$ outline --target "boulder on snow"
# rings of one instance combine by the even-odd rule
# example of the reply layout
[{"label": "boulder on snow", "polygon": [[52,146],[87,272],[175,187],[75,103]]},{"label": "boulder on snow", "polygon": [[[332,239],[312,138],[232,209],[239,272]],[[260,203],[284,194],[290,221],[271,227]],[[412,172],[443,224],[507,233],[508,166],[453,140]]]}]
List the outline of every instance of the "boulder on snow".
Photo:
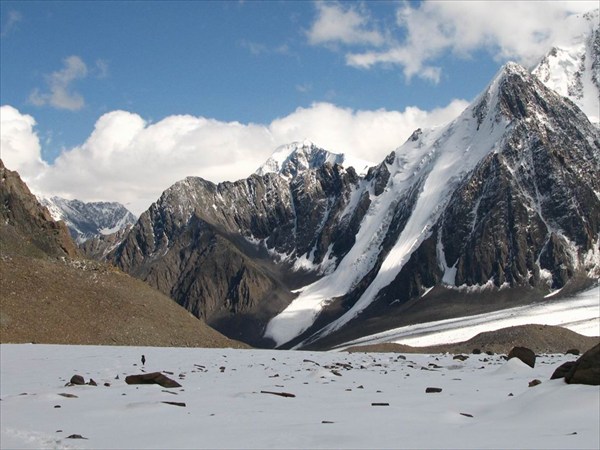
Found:
[{"label": "boulder on snow", "polygon": [[534,368],[536,359],[536,355],[531,349],[524,347],[513,347],[507,356],[509,360],[515,357],[519,359],[526,364],[533,368]]},{"label": "boulder on snow", "polygon": [[567,375],[573,366],[575,366],[576,362],[574,361],[568,361],[559,366],[553,373],[550,379],[554,379],[563,378]]},{"label": "boulder on snow", "polygon": [[155,372],[151,373],[148,373],[136,375],[130,375],[126,377],[125,382],[128,384],[157,384],[163,387],[167,388],[182,387],[179,383],[172,379],[159,372]]},{"label": "boulder on snow", "polygon": [[600,344],[598,344],[580,356],[565,376],[565,381],[570,384],[577,384],[600,385]]},{"label": "boulder on snow", "polygon": [[85,383],[83,376],[79,375],[73,375],[71,378],[69,383],[72,385],[84,385]]},{"label": "boulder on snow", "polygon": [[442,388],[434,387],[427,387],[425,392],[428,393],[438,393],[442,392]]}]

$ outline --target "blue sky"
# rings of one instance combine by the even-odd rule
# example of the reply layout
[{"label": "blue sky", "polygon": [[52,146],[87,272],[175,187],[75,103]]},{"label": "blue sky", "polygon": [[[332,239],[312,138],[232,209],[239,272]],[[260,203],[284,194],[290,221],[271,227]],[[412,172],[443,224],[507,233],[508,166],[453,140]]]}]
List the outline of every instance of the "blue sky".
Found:
[{"label": "blue sky", "polygon": [[[567,17],[598,7],[595,1],[508,2],[448,1],[441,2],[181,1],[1,1],[0,103],[3,107],[3,160],[13,154],[11,162],[38,192],[95,200],[107,195],[146,204],[174,181],[186,175],[198,175],[216,181],[246,176],[279,145],[307,138],[329,150],[348,153],[377,162],[402,143],[415,128],[433,126],[452,120],[487,84],[502,64],[511,59],[530,67],[552,46],[566,42],[572,32],[564,24]],[[142,160],[148,168],[143,176],[155,182],[128,181]]]},{"label": "blue sky", "polygon": [[[3,29],[7,27],[11,12],[19,12],[20,19],[2,37],[1,101],[35,117],[42,138],[52,138],[43,149],[45,158],[52,161],[60,148],[82,143],[92,130],[95,122],[103,112],[119,109],[133,111],[152,122],[173,114],[189,114],[229,121],[266,123],[316,101],[326,101],[355,109],[400,109],[413,104],[427,109],[448,104],[454,98],[471,98],[481,90],[500,65],[487,54],[456,64],[450,59],[443,64],[448,68],[439,84],[417,78],[407,81],[400,70],[394,67],[372,70],[347,67],[343,54],[309,42],[307,34],[319,11],[312,2],[139,2],[52,2],[12,2],[3,0],[1,4]],[[33,105],[29,98],[34,89],[47,90],[46,76],[65,68],[64,59],[75,54],[87,66],[87,76],[73,80],[68,88],[83,97],[84,105],[77,110]],[[368,3],[369,12],[380,22],[393,21],[396,4],[389,2]]]}]

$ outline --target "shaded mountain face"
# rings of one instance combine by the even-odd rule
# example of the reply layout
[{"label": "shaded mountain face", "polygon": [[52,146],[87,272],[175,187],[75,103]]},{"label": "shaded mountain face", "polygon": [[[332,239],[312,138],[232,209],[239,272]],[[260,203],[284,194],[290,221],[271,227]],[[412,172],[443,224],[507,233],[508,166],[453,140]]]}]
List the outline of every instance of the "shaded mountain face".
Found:
[{"label": "shaded mountain face", "polygon": [[0,235],[3,253],[16,250],[33,255],[47,255],[55,257],[76,257],[78,252],[64,223],[54,221],[47,209],[39,204],[36,198],[21,179],[18,173],[7,169],[0,159]]},{"label": "shaded mountain face", "polygon": [[576,280],[600,276],[600,134],[575,104],[555,93],[521,67],[511,63],[505,66],[481,95],[456,120],[441,128],[415,131],[406,143],[363,175],[343,167],[321,150],[299,145],[289,153],[281,152],[249,179],[216,185],[198,178],[188,178],[172,186],[140,219],[120,246],[109,256],[120,268],[147,281],[227,335],[259,345],[329,346],[346,338],[395,326],[403,321],[431,316],[431,302],[419,300],[431,291],[437,306],[472,299],[464,308],[447,314],[466,313],[484,297],[488,308],[502,308],[497,299],[511,297],[537,301]]},{"label": "shaded mountain face", "polygon": [[74,240],[79,244],[81,244],[91,238],[113,234],[132,225],[137,221],[136,217],[121,204],[116,202],[84,202],[77,200],[69,200],[55,196],[51,198],[46,198],[40,199],[40,203],[48,208],[53,218],[57,221],[62,220],[67,226]]}]

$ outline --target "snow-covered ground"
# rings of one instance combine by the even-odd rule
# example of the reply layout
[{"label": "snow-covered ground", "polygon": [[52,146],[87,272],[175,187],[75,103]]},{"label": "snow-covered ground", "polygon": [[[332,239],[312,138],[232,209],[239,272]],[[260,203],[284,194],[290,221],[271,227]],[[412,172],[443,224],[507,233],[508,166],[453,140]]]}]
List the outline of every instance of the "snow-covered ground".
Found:
[{"label": "snow-covered ground", "polygon": [[549,298],[544,302],[482,314],[430,322],[401,327],[361,338],[344,344],[341,348],[357,345],[373,344],[390,342],[403,344],[417,347],[465,341],[482,332],[492,331],[508,327],[529,324],[536,324],[561,326],[587,336],[600,336],[600,284],[592,288],[569,298],[553,300]]},{"label": "snow-covered ground", "polygon": [[[515,359],[506,362],[500,356],[472,355],[465,361],[454,360],[452,355],[405,355],[332,352],[315,353],[296,351],[26,345],[2,344],[1,349],[1,386],[0,390],[1,448],[139,448],[452,448],[598,448],[600,444],[600,391],[597,386],[568,385],[562,380],[548,380],[555,368],[565,361],[576,359],[570,355],[541,355],[533,369]],[[124,380],[127,374],[141,373],[141,353],[146,355],[145,371],[170,371],[183,387],[167,389],[154,385],[127,385]],[[75,373],[95,380],[99,386],[64,386]],[[426,393],[426,387],[442,388],[442,393]],[[296,397],[282,397],[268,392],[288,392]],[[542,384],[528,388],[530,380],[540,379]],[[162,403],[166,401],[185,403],[185,407]],[[81,435],[84,439],[68,439],[72,435]],[[59,394],[74,394],[70,399]]]}]

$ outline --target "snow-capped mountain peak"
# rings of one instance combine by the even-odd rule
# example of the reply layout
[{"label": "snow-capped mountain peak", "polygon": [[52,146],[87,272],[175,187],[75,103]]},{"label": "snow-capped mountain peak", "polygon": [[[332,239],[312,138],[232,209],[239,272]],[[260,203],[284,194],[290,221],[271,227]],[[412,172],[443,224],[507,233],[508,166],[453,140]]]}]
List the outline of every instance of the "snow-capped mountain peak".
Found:
[{"label": "snow-capped mountain peak", "polygon": [[553,48],[540,62],[534,69],[532,73],[538,77],[545,85],[573,101],[588,117],[592,123],[600,124],[600,40],[599,9],[572,18],[580,32],[575,38],[563,45]]},{"label": "snow-capped mountain peak", "polygon": [[135,223],[137,221],[136,217],[121,204],[116,202],[83,202],[79,200],[70,200],[55,196],[50,198],[40,198],[40,203],[48,209],[54,220],[61,220],[65,222],[72,236],[76,242],[80,244],[95,236],[112,234]]},{"label": "snow-capped mountain peak", "polygon": [[364,175],[372,163],[342,154],[333,153],[318,147],[308,139],[301,142],[295,142],[278,147],[267,161],[257,169],[255,173],[262,176],[268,173],[277,173],[290,180],[300,173],[310,169],[317,168],[327,163],[333,165],[338,164],[346,167],[353,167],[359,175]]},{"label": "snow-capped mountain peak", "polygon": [[[588,167],[599,149],[586,141],[556,146],[555,142],[573,139],[569,130],[577,124],[585,122],[585,116],[577,109],[565,104],[561,96],[548,88],[517,63],[507,63],[497,74],[480,96],[456,119],[447,125],[417,133],[396,151],[393,162],[387,165],[390,174],[383,192],[372,201],[356,236],[356,243],[331,273],[301,290],[298,297],[284,311],[269,322],[265,334],[279,344],[291,341],[310,327],[320,312],[335,299],[348,295],[372,273],[368,286],[346,312],[303,343],[331,334],[355,319],[375,302],[401,302],[407,290],[429,277],[428,286],[441,282],[449,286],[478,285],[528,282],[528,273],[545,273],[545,251],[552,246],[554,238],[568,242],[578,232],[563,218],[564,210],[556,209],[554,202],[576,194],[561,167],[571,157],[573,166]],[[530,258],[529,267],[505,270],[490,264],[485,274],[473,260],[480,258],[485,266],[497,256],[493,252],[480,256],[499,244],[499,235],[519,234],[518,239],[537,239],[536,248],[530,256],[525,245],[519,258]],[[546,229],[527,238],[508,226],[496,235],[487,231],[487,227],[503,227],[512,220],[521,220],[520,231],[534,226]],[[509,212],[506,208],[506,195],[523,203],[521,217],[508,219]],[[421,273],[422,263],[410,268],[411,262],[417,252],[422,259],[430,259],[433,272]],[[555,156],[564,147],[571,147],[569,154]],[[473,256],[467,245],[477,245],[477,256]],[[547,183],[548,179],[561,180],[552,186]],[[582,239],[594,239],[594,232]],[[513,256],[505,256],[507,265]],[[386,241],[391,244],[386,248],[381,244]],[[412,275],[421,281],[409,280]],[[587,182],[595,183],[592,175]],[[465,238],[460,234],[464,226]]]}]

